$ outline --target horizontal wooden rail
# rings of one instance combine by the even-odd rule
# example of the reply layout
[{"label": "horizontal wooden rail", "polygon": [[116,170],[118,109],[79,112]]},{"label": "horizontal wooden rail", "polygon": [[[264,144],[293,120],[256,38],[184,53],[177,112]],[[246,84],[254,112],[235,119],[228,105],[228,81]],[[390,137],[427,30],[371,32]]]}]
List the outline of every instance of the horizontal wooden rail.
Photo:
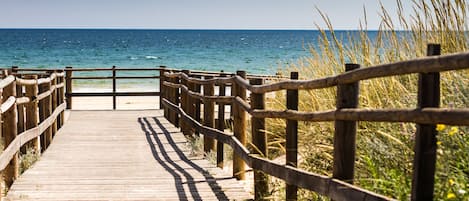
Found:
[{"label": "horizontal wooden rail", "polygon": [[12,96],[11,96],[7,98],[7,100],[2,103],[0,108],[0,112],[3,113],[9,110],[14,106],[16,102],[16,98]]},{"label": "horizontal wooden rail", "polygon": [[[236,73],[223,72],[209,71],[191,70],[190,73],[194,75],[201,76],[210,76],[221,77],[219,76],[223,74],[223,78],[225,76],[234,76],[235,74]],[[288,77],[280,75],[266,75],[252,74],[248,74],[247,77],[249,79],[256,79],[256,78],[268,80],[277,80],[288,79]],[[183,71],[184,70],[179,69],[167,68],[159,68],[161,69],[165,69],[163,70],[173,72],[175,73],[179,73]]]},{"label": "horizontal wooden rail", "polygon": [[75,93],[67,94],[67,96],[84,97],[90,97],[109,96],[158,96],[162,93],[158,92],[114,92],[81,92],[79,93]]},{"label": "horizontal wooden rail", "polygon": [[75,80],[93,80],[110,79],[158,79],[161,77],[159,76],[118,76],[114,77],[110,76],[102,76],[104,77],[96,76],[81,76],[79,77],[73,77],[70,79]]},{"label": "horizontal wooden rail", "polygon": [[205,99],[214,101],[220,103],[235,103],[241,106],[252,116],[258,118],[275,118],[302,121],[308,121],[315,122],[340,120],[355,121],[386,122],[408,122],[424,124],[441,124],[465,126],[469,126],[469,109],[439,108],[409,109],[346,109],[311,112],[305,112],[294,110],[284,110],[280,111],[268,110],[251,109],[250,105],[246,102],[237,97],[227,96],[205,96],[200,93],[191,91],[185,86],[181,84],[175,84],[168,82],[164,82],[165,86],[173,88],[179,88],[192,97],[203,101]]},{"label": "horizontal wooden rail", "polygon": [[350,196],[357,198],[362,198],[359,200],[393,200],[386,197],[360,188],[338,180],[308,172],[289,166],[279,164],[250,153],[248,149],[243,146],[239,140],[235,137],[213,128],[203,126],[202,124],[196,121],[188,115],[179,107],[164,99],[163,104],[171,110],[179,114],[184,121],[201,133],[229,145],[250,167],[260,170],[268,174],[291,183],[295,183],[299,187],[314,191],[318,193],[332,198],[338,200],[344,200],[343,198]]},{"label": "horizontal wooden rail", "polygon": [[27,130],[19,134],[18,135],[14,140],[0,155],[0,170],[3,170],[7,165],[10,161],[14,155],[19,150],[21,146],[25,145],[26,143],[39,136],[49,127],[51,126],[60,114],[64,111],[65,111],[66,105],[64,102],[63,104],[59,105],[56,109],[51,116],[50,116],[44,121],[36,127],[32,129]]},{"label": "horizontal wooden rail", "polygon": [[208,100],[213,101],[219,103],[232,103],[234,97],[230,96],[206,96],[202,94],[199,92],[194,92],[188,89],[189,88],[181,84],[176,84],[168,82],[164,82],[163,85],[172,88],[178,88],[182,90],[184,92],[188,93],[188,95],[192,97],[201,101]]},{"label": "horizontal wooden rail", "polygon": [[2,89],[9,85],[15,81],[15,77],[10,75],[11,76],[8,76],[0,81],[0,88]]},{"label": "horizontal wooden rail", "polygon": [[[0,111],[2,136],[4,140],[4,149],[0,156],[0,170],[3,175],[3,180],[7,188],[11,186],[13,182],[19,175],[19,153],[28,148],[32,148],[36,153],[40,153],[40,150],[44,151],[49,145],[58,129],[64,124],[64,112],[66,108],[66,104],[64,100],[64,73],[59,73],[50,71],[42,76],[48,76],[38,79],[38,75],[17,75],[22,77],[16,77],[17,68],[13,68],[3,73],[4,77],[0,82],[0,92],[2,96],[2,102],[0,105]],[[39,88],[42,90],[39,95]]]},{"label": "horizontal wooden rail", "polygon": [[455,70],[467,69],[469,65],[469,53],[458,53],[454,54],[441,56],[434,56],[418,59],[387,64],[380,65],[354,70],[335,76],[311,80],[295,80],[283,81],[275,83],[254,86],[249,84],[249,82],[235,75],[235,81],[246,89],[254,93],[265,93],[282,90],[291,89],[319,89],[337,86],[339,84],[345,84],[375,78],[385,77],[418,73],[441,72]]},{"label": "horizontal wooden rail", "polygon": [[[430,156],[424,153],[435,154],[436,140],[430,140],[435,138],[435,124],[442,124],[460,126],[469,126],[469,108],[439,108],[438,102],[439,92],[439,72],[456,70],[469,69],[469,52],[440,56],[432,56],[437,54],[431,53],[429,57],[362,68],[356,64],[346,64],[346,72],[339,75],[310,80],[290,80],[278,79],[279,82],[260,84],[263,82],[246,79],[245,72],[239,72],[225,77],[220,74],[187,71],[167,70],[162,74],[160,86],[162,90],[176,91],[173,95],[182,95],[178,103],[179,97],[164,96],[161,101],[165,109],[165,117],[172,119],[179,119],[182,130],[195,129],[195,133],[200,133],[232,147],[234,151],[234,159],[242,159],[233,161],[233,176],[243,179],[244,169],[242,164],[245,163],[257,172],[261,171],[269,175],[277,177],[285,181],[289,186],[287,194],[288,199],[296,199],[296,187],[304,188],[329,197],[334,200],[391,200],[390,198],[362,189],[352,184],[354,175],[356,122],[360,121],[373,122],[404,122],[417,124],[419,128],[415,152],[412,200],[432,200],[434,173],[434,155]],[[287,120],[293,124],[299,121],[307,121],[316,122],[335,121],[334,144],[334,157],[333,176],[329,177],[315,174],[298,169],[295,164],[290,166],[274,163],[259,155],[248,151],[245,141],[246,120],[243,112],[249,113],[253,121],[260,121],[266,118],[278,118]],[[358,108],[359,81],[370,79],[412,74],[419,73],[419,104],[418,108],[392,109],[374,109]],[[231,104],[234,135],[224,133],[222,128],[215,129],[212,123],[200,122],[200,116],[192,116],[194,108],[187,103],[190,98],[208,103],[212,101],[222,104]],[[321,89],[330,87],[337,87],[337,105],[335,110],[314,111],[299,111],[295,102],[294,95],[299,90]],[[278,111],[265,109],[257,104],[263,102],[262,97],[265,93],[288,90],[291,97],[287,110]],[[217,96],[210,92],[203,94],[191,87],[193,84],[204,85],[232,85],[231,94],[226,96],[220,89],[221,96]],[[265,181],[266,177],[259,177],[255,182],[256,188],[256,195],[266,195],[268,188]],[[297,128],[290,126],[287,132],[292,134],[294,143]],[[249,90],[254,97],[246,99],[244,90]],[[420,101],[432,99],[433,104],[421,105]],[[439,45],[429,45],[429,50],[439,49]],[[263,126],[252,126],[252,133],[258,133],[255,129]],[[296,153],[296,147],[290,144],[290,150]],[[203,114],[205,118],[215,116]],[[264,146],[262,142],[251,142]],[[216,160],[219,165],[224,162]]]}]

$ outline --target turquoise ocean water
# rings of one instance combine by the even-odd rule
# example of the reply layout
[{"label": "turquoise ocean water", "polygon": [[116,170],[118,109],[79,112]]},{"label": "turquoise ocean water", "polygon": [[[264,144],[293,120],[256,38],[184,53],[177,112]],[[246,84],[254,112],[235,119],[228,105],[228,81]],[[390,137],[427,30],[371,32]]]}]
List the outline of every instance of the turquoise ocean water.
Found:
[{"label": "turquoise ocean water", "polygon": [[[114,65],[118,67],[155,67],[163,65],[173,68],[233,72],[237,70],[245,70],[252,74],[274,74],[279,67],[283,67],[301,57],[308,55],[308,45],[314,45],[320,32],[316,31],[296,31],[284,30],[280,31],[270,30],[193,30],[112,30],[62,29],[0,29],[0,67],[6,67],[15,66],[33,68],[63,68],[68,65],[77,68],[111,67]],[[107,81],[84,81],[80,84],[106,85]],[[123,81],[121,85],[132,84],[132,81]],[[124,76],[127,72],[122,72]]]}]

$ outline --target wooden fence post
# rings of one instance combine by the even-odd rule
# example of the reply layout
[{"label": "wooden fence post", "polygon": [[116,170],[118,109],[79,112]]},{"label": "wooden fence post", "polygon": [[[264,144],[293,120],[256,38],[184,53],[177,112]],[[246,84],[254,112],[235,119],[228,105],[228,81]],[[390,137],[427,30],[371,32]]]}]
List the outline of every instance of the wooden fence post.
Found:
[{"label": "wooden fence post", "polygon": [[[265,132],[265,118],[259,118],[251,117],[251,132],[253,145],[255,146],[255,152],[262,157],[267,157],[268,153],[267,146],[267,136]],[[255,200],[262,200],[269,195],[268,179],[268,175],[263,172],[259,170],[254,170],[254,182]],[[251,100],[250,104],[252,109],[265,109],[265,94],[250,93]],[[263,79],[255,78],[257,79],[251,79],[250,82],[251,85],[263,85]]]},{"label": "wooden fence post", "polygon": [[[189,95],[187,95],[186,110],[186,112],[191,118],[196,119],[196,106],[199,102],[198,99],[194,98]],[[186,85],[189,90],[189,91],[194,92],[195,90],[195,83],[191,82],[192,81],[187,81]],[[188,130],[191,136],[193,136],[196,132],[194,128],[190,126],[188,126]],[[190,71],[189,71],[187,75],[190,77],[194,77],[194,75],[192,75]],[[200,123],[200,114],[198,120]],[[198,136],[198,132],[197,131],[197,136]]]},{"label": "wooden fence post", "polygon": [[[225,104],[223,103],[218,103],[218,114],[217,129],[221,131],[224,131],[225,127]],[[224,167],[224,145],[221,141],[217,141],[217,167],[222,168]],[[219,88],[219,96],[225,96],[225,85],[220,83]],[[219,77],[226,77],[226,74],[223,73],[223,70]]]},{"label": "wooden fence post", "polygon": [[[212,100],[205,98],[203,102],[204,102],[204,108],[203,117],[204,115],[203,121],[204,119],[203,125],[207,127],[213,128],[215,123],[214,112],[215,103]],[[211,151],[215,151],[215,143],[214,139],[204,135],[203,137],[204,141],[204,151],[205,153],[209,153]],[[208,84],[204,84],[203,88],[204,94],[204,96],[213,96],[214,94],[214,86],[213,82]],[[214,78],[211,76],[205,76],[204,79],[208,80]]]},{"label": "wooden fence post", "polygon": [[170,93],[172,90],[172,88],[164,85],[164,81],[169,82],[171,81],[171,78],[166,77],[165,72],[170,72],[163,69],[166,67],[160,67],[160,74],[159,78],[160,92],[159,100],[160,104],[160,109],[163,109],[164,117],[169,120],[172,113],[167,107],[164,107],[163,102],[164,99],[169,100],[171,100],[170,96],[171,94]]},{"label": "wooden fence post", "polygon": [[15,76],[18,77],[19,67],[17,66],[12,66],[10,71],[11,73],[10,74]]},{"label": "wooden fence post", "polygon": [[[337,120],[335,123],[334,142],[333,169],[333,178],[345,181],[349,183],[353,183],[354,173],[355,151],[356,125],[356,121],[345,121]],[[337,110],[345,108],[355,108],[358,106],[359,86],[359,82],[347,84],[339,84],[337,87],[337,95],[336,104]],[[345,64],[345,71],[349,71],[360,68],[360,65],[356,64]]]},{"label": "wooden fence post", "polygon": [[[171,87],[163,86],[165,91],[162,95],[163,98],[174,104],[175,102],[175,100],[174,93],[176,89]],[[176,113],[170,110],[165,108],[164,110],[165,114],[165,116],[168,120],[169,121],[174,124],[173,120],[175,119]],[[175,78],[170,78],[165,76],[163,81],[174,83]],[[172,72],[170,71],[169,71],[170,73]]]},{"label": "wooden fence post", "polygon": [[[58,92],[58,104],[60,105],[64,103],[65,102],[65,98],[64,87],[61,87]],[[59,118],[59,122],[58,126],[60,126],[57,128],[61,128],[65,122],[65,113],[63,110],[60,114]],[[64,77],[60,77],[59,80],[60,81],[59,84],[63,84],[64,82]],[[63,72],[63,71],[64,70],[60,71]]]},{"label": "wooden fence post", "polygon": [[[201,122],[201,104],[202,102],[198,99],[194,99],[195,108],[193,109],[194,111],[194,120],[198,121],[196,122]],[[193,91],[199,93],[201,92],[201,85],[199,84],[194,83],[193,87]],[[203,76],[197,75],[193,75],[194,78],[201,79],[202,77]],[[198,136],[200,135],[198,131],[195,131],[195,135]]]},{"label": "wooden fence post", "polygon": [[[17,105],[17,119],[18,117],[17,126],[17,132],[20,133],[24,132],[25,130],[25,120],[24,109],[24,105]],[[23,90],[23,86],[19,84],[16,84],[16,97],[23,97],[24,95]],[[14,66],[12,68],[13,72],[17,72],[17,68],[18,67]],[[22,153],[26,153],[27,149],[23,148],[21,150]],[[17,78],[21,78],[21,75],[16,75]],[[16,69],[14,68],[16,67]]]},{"label": "wooden fence post", "polygon": [[[181,109],[187,114],[188,114],[187,109],[188,111],[188,93],[183,90],[181,90]],[[180,122],[180,127],[182,132],[185,136],[189,136],[190,134],[190,132],[187,123],[184,122],[181,117]],[[180,81],[182,86],[188,86],[188,81],[182,78],[181,79]],[[187,75],[191,74],[189,70],[183,70],[182,73]]]},{"label": "wooden fence post", "polygon": [[[31,79],[36,80],[36,84],[32,85],[26,85],[26,96],[30,98],[31,102],[30,102],[25,105],[26,115],[26,129],[29,129],[34,128],[38,126],[38,100],[37,102],[36,98],[38,95],[37,75],[30,75],[24,78],[27,79]],[[28,145],[28,147],[32,147],[35,151],[35,153],[40,153],[39,147],[39,143],[40,137],[38,136],[37,138],[31,141]]]},{"label": "wooden fence post", "polygon": [[73,94],[72,87],[72,74],[73,72],[72,67],[66,67],[65,71],[66,75],[65,79],[66,91],[66,95],[67,109],[72,109],[72,92]]},{"label": "wooden fence post", "polygon": [[[436,138],[437,133],[435,124],[417,124],[417,129],[415,137],[413,169],[411,201],[416,201],[433,200],[434,182],[434,177],[435,173],[437,141]],[[439,107],[440,103],[440,75],[437,71],[433,73],[419,73],[418,98],[418,109],[422,109],[428,107]],[[439,44],[429,44],[427,48],[427,55],[429,56],[440,55],[440,51],[441,49]]]},{"label": "wooden fence post", "polygon": [[[233,108],[234,122],[234,136],[246,147],[246,113],[242,107],[235,103]],[[245,163],[241,157],[237,156],[236,151],[234,151],[233,162],[233,176],[240,180],[245,180]],[[235,97],[239,97],[243,100],[246,100],[246,91],[243,87],[238,84],[234,83]],[[246,79],[246,71],[237,71],[236,74],[242,78]]]},{"label": "wooden fence post", "polygon": [[[173,91],[173,93],[171,94],[173,102],[175,105],[179,105],[180,101],[180,89],[178,88],[174,88]],[[179,117],[178,113],[174,112],[173,113],[173,124],[177,127],[179,127],[180,126],[179,121]],[[180,79],[178,77],[174,77],[176,78],[173,78],[173,83],[179,84],[180,83]]]},{"label": "wooden fence post", "polygon": [[[45,119],[46,119],[51,116],[52,112],[52,94],[45,98]],[[46,144],[46,148],[48,148],[52,141],[53,137],[53,123],[51,126],[50,125],[46,131],[46,139],[47,137]],[[46,84],[45,86],[46,90],[44,91],[48,91],[51,90],[52,83],[52,79],[51,82],[47,83]]]},{"label": "wooden fence post", "polygon": [[[40,101],[39,104],[39,115],[40,121],[41,123],[51,115],[51,96],[48,96]],[[49,145],[52,139],[52,132],[51,127],[48,127],[41,137],[41,152],[45,151]],[[50,90],[51,83],[49,82],[50,83],[45,83],[40,85],[39,88],[39,93],[43,93],[48,91],[49,90]]]},{"label": "wooden fence post", "polygon": [[113,66],[112,69],[112,78],[113,76],[112,85],[112,91],[113,97],[112,95],[113,101],[113,110],[116,110],[116,104],[117,106],[116,97],[116,91],[117,93],[116,88],[117,88],[116,83],[116,66]]},{"label": "wooden fence post", "polygon": [[[7,148],[16,137],[18,133],[17,132],[17,107],[16,102],[9,110],[5,111],[2,115],[3,124],[2,128],[2,132],[4,139],[4,147]],[[19,163],[18,152],[16,152],[10,162],[4,170],[4,180],[7,187],[10,187],[13,183],[15,179],[19,176]],[[3,89],[3,103],[11,96],[16,98],[16,80],[11,83]]]},{"label": "wooden fence post", "polygon": [[159,102],[159,109],[163,109],[163,103],[162,98],[163,100],[163,94],[165,90],[164,87],[163,82],[165,81],[164,76],[165,71],[166,73],[166,66],[160,66],[159,73],[159,89],[160,93]]},{"label": "wooden fence post", "polygon": [[[58,104],[57,97],[57,87],[56,89],[57,81],[58,77],[53,78],[55,79],[51,79],[51,85],[50,89],[53,89],[51,94],[50,97],[51,102],[50,106],[51,106],[50,112],[50,116],[57,107],[57,102]],[[56,120],[55,119],[51,126],[52,137],[54,137],[57,132],[58,129]],[[56,72],[54,71],[53,71],[48,74],[51,76]]]},{"label": "wooden fence post", "polygon": [[[286,165],[294,167],[297,167],[298,143],[298,121],[294,120],[287,120],[286,123]],[[287,109],[292,110],[298,110],[298,101],[299,97],[298,90],[297,89],[293,90],[287,90],[287,98],[286,103]],[[286,200],[297,200],[297,192],[298,188],[294,184],[290,184],[286,183]],[[298,72],[291,72],[290,79],[293,80],[298,80],[299,75]]]}]

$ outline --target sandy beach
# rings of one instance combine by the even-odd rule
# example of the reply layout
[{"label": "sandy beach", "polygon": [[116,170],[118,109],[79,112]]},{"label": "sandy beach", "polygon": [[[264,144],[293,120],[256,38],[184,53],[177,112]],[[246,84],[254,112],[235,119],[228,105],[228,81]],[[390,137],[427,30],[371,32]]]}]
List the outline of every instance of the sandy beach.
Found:
[{"label": "sandy beach", "polygon": [[[148,109],[159,109],[159,97],[155,96],[133,96],[129,97],[116,97],[117,103],[117,109],[122,110]],[[73,97],[72,106],[72,110],[112,110],[112,97]]]}]

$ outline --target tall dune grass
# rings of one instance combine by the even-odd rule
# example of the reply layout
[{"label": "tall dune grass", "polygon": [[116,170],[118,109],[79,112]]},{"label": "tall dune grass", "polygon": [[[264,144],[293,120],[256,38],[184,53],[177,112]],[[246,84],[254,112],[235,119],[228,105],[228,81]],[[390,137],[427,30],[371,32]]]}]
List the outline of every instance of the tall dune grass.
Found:
[{"label": "tall dune grass", "polygon": [[[360,64],[364,67],[425,56],[427,43],[441,43],[442,54],[465,51],[468,49],[468,38],[467,3],[463,0],[413,0],[413,12],[409,14],[404,13],[401,1],[397,0],[399,21],[392,21],[387,9],[382,6],[380,14],[382,22],[374,37],[367,31],[366,10],[358,32],[351,32],[346,35],[340,35],[333,30],[333,26],[325,13],[321,13],[328,29],[320,29],[322,34],[318,39],[318,44],[310,48],[311,55],[288,67],[285,71],[299,71],[303,79],[319,78],[343,72],[344,64],[349,62]],[[359,122],[358,125],[355,176],[355,184],[376,192],[401,200],[409,200],[410,196],[415,125],[407,123],[381,123]],[[452,127],[439,125],[437,167],[435,193],[435,200],[469,200],[469,138],[467,127]],[[415,108],[417,103],[417,75],[408,75],[362,81],[360,87],[359,108]],[[300,167],[306,170],[332,176],[333,123],[307,123],[300,123]],[[469,70],[453,72],[446,72],[441,74],[442,107],[469,107]],[[300,92],[300,111],[315,111],[335,108],[335,89],[326,89]],[[270,151],[278,156],[284,153],[284,120],[269,120]],[[300,199],[321,200],[326,199],[309,192],[301,190]],[[284,109],[285,101],[280,98],[270,107],[277,109]],[[273,191],[282,192],[281,188]],[[279,200],[283,194],[279,193]],[[397,31],[403,29],[408,31]]]}]

